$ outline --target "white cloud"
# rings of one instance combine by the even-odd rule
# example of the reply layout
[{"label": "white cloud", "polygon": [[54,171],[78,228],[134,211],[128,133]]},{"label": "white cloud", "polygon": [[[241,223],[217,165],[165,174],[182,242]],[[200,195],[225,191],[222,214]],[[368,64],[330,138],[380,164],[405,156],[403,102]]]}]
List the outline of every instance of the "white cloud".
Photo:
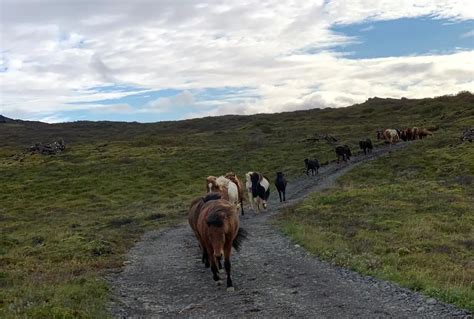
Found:
[{"label": "white cloud", "polygon": [[[385,1],[371,0],[309,1],[214,1],[199,4],[192,1],[122,1],[102,0],[93,2],[57,0],[46,1],[2,0],[2,49],[0,57],[0,113],[21,117],[40,116],[64,111],[90,109],[99,112],[134,112],[129,108],[97,105],[95,101],[122,97],[139,92],[172,88],[184,91],[179,95],[150,102],[136,112],[165,111],[177,106],[184,108],[192,106],[192,114],[210,114],[270,112],[321,106],[344,106],[374,96],[432,96],[474,88],[472,77],[472,51],[417,57],[353,60],[331,51],[333,46],[355,42],[353,38],[332,32],[330,26],[340,23],[352,23],[429,15],[433,17],[465,20],[474,18],[474,2],[457,0]],[[249,88],[206,103],[214,109],[199,113],[204,102],[197,102],[191,93],[207,88],[220,88],[243,87]],[[89,89],[113,84],[126,85],[145,89],[126,92],[107,92]]]},{"label": "white cloud", "polygon": [[186,90],[176,95],[169,97],[162,97],[152,101],[148,102],[141,111],[144,112],[166,112],[171,108],[175,108],[190,107],[194,106],[196,102],[194,96],[188,91]]},{"label": "white cloud", "polygon": [[367,32],[375,29],[373,25],[369,25],[368,27],[362,28],[359,30],[362,32]]},{"label": "white cloud", "polygon": [[465,33],[461,34],[461,38],[465,38],[474,37],[474,30],[471,30]]}]

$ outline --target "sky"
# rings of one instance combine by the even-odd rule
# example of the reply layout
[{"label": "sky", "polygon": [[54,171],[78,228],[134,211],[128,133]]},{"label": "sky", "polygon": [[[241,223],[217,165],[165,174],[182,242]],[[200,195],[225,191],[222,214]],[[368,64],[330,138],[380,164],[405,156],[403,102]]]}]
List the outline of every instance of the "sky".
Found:
[{"label": "sky", "polygon": [[50,123],[83,120],[101,120],[151,122],[230,114],[270,113],[314,108],[343,107],[362,102],[371,97],[412,98],[432,97],[467,90],[474,92],[474,1],[470,0],[320,0],[307,1],[285,0],[200,1],[166,0],[0,0],[0,114],[13,118],[44,121]]}]

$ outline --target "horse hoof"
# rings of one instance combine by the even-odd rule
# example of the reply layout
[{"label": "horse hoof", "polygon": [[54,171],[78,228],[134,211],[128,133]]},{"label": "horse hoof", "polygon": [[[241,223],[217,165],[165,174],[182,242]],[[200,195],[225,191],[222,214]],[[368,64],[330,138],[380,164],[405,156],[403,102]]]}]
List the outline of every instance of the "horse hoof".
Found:
[{"label": "horse hoof", "polygon": [[232,287],[227,287],[226,291],[227,289],[227,292],[234,292],[235,290],[235,288],[231,286]]},{"label": "horse hoof", "polygon": [[217,280],[216,282],[217,286],[219,286],[223,285],[223,280]]}]

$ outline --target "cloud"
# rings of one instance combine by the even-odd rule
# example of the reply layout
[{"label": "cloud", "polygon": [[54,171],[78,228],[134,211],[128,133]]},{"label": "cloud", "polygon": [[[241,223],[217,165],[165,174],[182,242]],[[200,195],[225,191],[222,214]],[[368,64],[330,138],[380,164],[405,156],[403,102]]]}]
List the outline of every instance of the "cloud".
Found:
[{"label": "cloud", "polygon": [[463,38],[467,38],[474,37],[474,30],[471,30],[467,32],[460,35],[462,36],[459,37]]},{"label": "cloud", "polygon": [[163,112],[167,111],[172,108],[176,108],[191,107],[195,105],[195,99],[193,95],[188,91],[186,90],[176,95],[169,97],[162,97],[152,101],[148,102],[141,111],[144,112],[156,112],[154,111]]},{"label": "cloud", "polygon": [[370,25],[364,28],[361,28],[360,31],[363,32],[367,32],[375,29],[373,25]]},{"label": "cloud", "polygon": [[[474,66],[468,62],[474,59],[474,51],[470,52],[460,52],[449,55],[438,55],[382,58],[374,59],[354,60],[343,58],[335,58],[328,54],[316,55],[310,58],[305,58],[304,67],[299,67],[299,72],[283,76],[285,82],[279,86],[260,85],[256,91],[260,92],[261,97],[255,100],[249,99],[239,104],[240,109],[235,106],[222,105],[212,109],[199,112],[193,112],[191,116],[223,115],[231,113],[234,106],[239,114],[247,114],[267,112],[278,112],[302,109],[332,107],[342,107],[362,102],[372,96],[399,98],[403,97],[414,98],[420,98],[454,93],[464,90],[473,90],[474,86]],[[274,70],[275,74],[267,75],[272,78],[282,71]]]},{"label": "cloud", "polygon": [[129,105],[124,103],[120,104],[104,105],[91,106],[93,105],[87,105],[89,110],[92,112],[97,113],[113,113],[128,114],[136,112],[136,110]]},{"label": "cloud", "polygon": [[[428,56],[362,60],[355,61],[333,51],[334,47],[355,42],[353,38],[331,31],[333,25],[412,17],[447,18],[453,20],[474,19],[474,1],[451,0],[390,2],[354,0],[295,2],[288,0],[275,3],[253,0],[238,2],[228,0],[204,2],[164,0],[160,1],[123,1],[101,0],[91,2],[52,0],[2,0],[2,50],[0,54],[0,113],[27,118],[43,118],[52,114],[76,111],[137,113],[142,112],[165,112],[176,107],[189,110],[187,115],[270,112],[321,106],[342,106],[361,101],[370,96],[431,96],[473,88],[472,79],[466,76],[466,72],[472,72],[472,51]],[[182,92],[177,95],[158,99],[129,109],[119,100],[116,106],[105,105],[104,100],[125,98],[139,93],[162,90],[168,87]],[[200,92],[213,88],[243,88],[238,92],[198,98]],[[101,86],[131,86],[132,90],[102,91]]]},{"label": "cloud", "polygon": [[71,118],[67,117],[63,117],[55,115],[51,115],[51,116],[42,117],[38,119],[39,121],[49,123],[62,123],[71,121]]}]

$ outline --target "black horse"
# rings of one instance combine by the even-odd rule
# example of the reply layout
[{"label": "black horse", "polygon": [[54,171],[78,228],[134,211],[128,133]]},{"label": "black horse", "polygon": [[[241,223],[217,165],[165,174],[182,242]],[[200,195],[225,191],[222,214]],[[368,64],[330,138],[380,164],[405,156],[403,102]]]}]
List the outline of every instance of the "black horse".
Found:
[{"label": "black horse", "polygon": [[371,141],[368,137],[365,141],[360,141],[359,144],[360,148],[364,151],[364,154],[369,154],[372,152],[373,146]]},{"label": "black horse", "polygon": [[275,185],[277,189],[279,194],[280,202],[285,201],[286,201],[286,189],[287,181],[285,177],[284,176],[283,172],[279,172],[275,173],[277,174],[275,182]]},{"label": "black horse", "polygon": [[305,162],[306,170],[306,175],[310,176],[309,175],[309,171],[311,170],[312,176],[318,174],[318,171],[320,167],[320,165],[317,159],[313,160],[305,159],[304,162]]},{"label": "black horse", "polygon": [[350,148],[346,145],[342,146],[337,146],[335,149],[335,150],[337,157],[337,163],[339,164],[341,156],[345,163],[346,161],[351,159],[350,158],[352,155]]}]

